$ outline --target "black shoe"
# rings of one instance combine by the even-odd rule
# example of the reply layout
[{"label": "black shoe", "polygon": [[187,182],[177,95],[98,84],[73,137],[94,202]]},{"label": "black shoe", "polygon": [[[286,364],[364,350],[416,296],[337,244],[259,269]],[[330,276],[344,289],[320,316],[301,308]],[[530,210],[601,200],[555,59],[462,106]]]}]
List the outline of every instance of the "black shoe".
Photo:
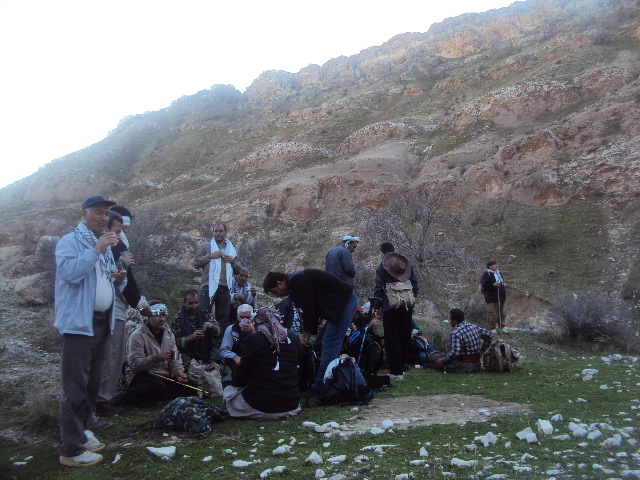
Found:
[{"label": "black shoe", "polygon": [[96,404],[96,409],[95,414],[99,417],[110,417],[121,413],[125,410],[121,407],[116,406],[109,402],[102,402]]},{"label": "black shoe", "polygon": [[125,403],[124,400],[125,391],[121,391],[114,394],[109,401],[110,404],[116,407],[120,407]]},{"label": "black shoe", "polygon": [[93,431],[91,432],[102,431],[110,428],[114,425],[111,422],[99,420],[97,418],[95,423],[89,426],[89,430]]},{"label": "black shoe", "polygon": [[320,397],[325,395],[325,390],[323,389],[318,389],[314,387],[311,387],[310,389],[306,391],[301,393],[302,398],[307,398]]},{"label": "black shoe", "polygon": [[405,364],[402,366],[402,370],[403,372],[411,370],[412,366],[408,364]]}]

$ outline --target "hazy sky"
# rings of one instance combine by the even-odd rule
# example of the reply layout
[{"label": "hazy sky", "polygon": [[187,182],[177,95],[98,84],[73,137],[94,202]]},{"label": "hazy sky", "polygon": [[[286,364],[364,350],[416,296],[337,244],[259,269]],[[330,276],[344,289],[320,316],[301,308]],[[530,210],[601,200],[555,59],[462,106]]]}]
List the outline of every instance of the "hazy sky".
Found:
[{"label": "hazy sky", "polygon": [[164,108],[177,98],[210,88],[213,84],[231,84],[243,92],[262,71],[274,69],[296,72],[310,64],[322,64],[334,57],[353,55],[368,47],[382,44],[396,34],[408,32],[426,32],[431,24],[463,13],[484,11],[509,5],[511,0],[395,1],[327,0],[315,2],[291,1],[149,0],[0,0],[0,157],[2,168],[0,188],[32,173],[42,165],[99,141],[126,116]]}]

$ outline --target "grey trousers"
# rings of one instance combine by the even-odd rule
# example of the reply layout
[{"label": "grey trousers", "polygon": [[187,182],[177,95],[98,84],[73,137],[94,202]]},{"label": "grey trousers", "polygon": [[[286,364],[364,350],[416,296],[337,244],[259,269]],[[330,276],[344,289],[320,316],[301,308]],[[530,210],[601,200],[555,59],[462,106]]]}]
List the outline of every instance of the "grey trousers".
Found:
[{"label": "grey trousers", "polygon": [[431,368],[449,373],[476,373],[480,371],[481,367],[480,362],[473,362],[473,363],[453,361],[448,364],[443,368],[439,368],[435,366],[435,362],[440,359],[446,356],[446,353],[437,352],[433,352],[428,355],[428,363]]},{"label": "grey trousers", "polygon": [[81,454],[86,450],[82,444],[88,441],[84,432],[93,420],[103,367],[108,347],[110,335],[109,318],[107,314],[106,318],[93,318],[93,325],[94,336],[71,334],[61,334],[61,384],[62,390],[60,398],[60,421],[61,439],[58,445],[58,453],[62,456],[72,457]]},{"label": "grey trousers", "polygon": [[490,329],[502,329],[505,325],[506,314],[505,309],[505,302],[497,303],[487,303],[486,308],[487,318]]},{"label": "grey trousers", "polygon": [[122,366],[125,360],[126,348],[126,337],[125,320],[116,318],[114,329],[109,342],[109,346],[102,375],[97,402],[99,403],[108,402],[114,394],[122,373]]}]

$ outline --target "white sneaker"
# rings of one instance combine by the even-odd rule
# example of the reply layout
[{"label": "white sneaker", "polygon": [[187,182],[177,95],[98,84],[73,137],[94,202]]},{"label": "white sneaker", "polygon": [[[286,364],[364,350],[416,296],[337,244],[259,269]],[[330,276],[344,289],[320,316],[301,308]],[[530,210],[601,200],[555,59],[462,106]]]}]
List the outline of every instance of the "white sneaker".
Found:
[{"label": "white sneaker", "polygon": [[62,465],[78,467],[87,466],[91,466],[96,464],[103,460],[103,456],[89,451],[86,451],[81,454],[76,456],[70,457],[60,456],[60,462]]},{"label": "white sneaker", "polygon": [[93,452],[97,452],[101,450],[105,447],[105,444],[101,443],[96,437],[90,430],[85,430],[84,432],[87,437],[87,442],[82,444],[87,451]]},{"label": "white sneaker", "polygon": [[389,374],[389,376],[390,380],[395,381],[403,381],[404,379],[404,374],[397,375],[391,374]]}]

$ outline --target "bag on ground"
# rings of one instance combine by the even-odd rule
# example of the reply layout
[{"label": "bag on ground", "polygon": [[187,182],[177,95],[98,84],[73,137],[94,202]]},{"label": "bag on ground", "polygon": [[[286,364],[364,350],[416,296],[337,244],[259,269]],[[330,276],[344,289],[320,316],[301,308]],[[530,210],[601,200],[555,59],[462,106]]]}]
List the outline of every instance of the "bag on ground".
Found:
[{"label": "bag on ground", "polygon": [[414,364],[424,364],[428,362],[428,354],[434,352],[435,348],[429,343],[425,337],[415,335],[417,336],[412,336],[411,340],[409,357],[409,361]]},{"label": "bag on ground", "polygon": [[412,286],[410,280],[402,282],[387,283],[385,288],[390,307],[397,309],[403,307],[407,309],[411,307],[415,304],[415,299]]},{"label": "bag on ground", "polygon": [[156,419],[146,423],[128,433],[129,436],[133,436],[143,431],[153,428],[165,429],[180,432],[194,433],[196,438],[206,438],[211,432],[211,423],[220,422],[224,421],[230,417],[227,412],[206,402],[195,397],[177,397],[163,408],[160,414]]},{"label": "bag on ground", "polygon": [[346,338],[343,344],[341,352],[356,359],[362,373],[365,378],[372,375],[376,375],[382,366],[383,356],[383,348],[375,339],[373,334],[368,331],[366,333],[359,330],[355,330]]},{"label": "bag on ground", "polygon": [[489,348],[484,353],[482,356],[482,363],[485,370],[489,372],[494,372],[507,373],[512,372],[521,368],[520,362],[521,356],[519,351],[513,348],[507,343],[501,340],[494,340]]},{"label": "bag on ground", "polygon": [[315,351],[309,344],[299,350],[297,363],[298,385],[300,391],[303,392],[308,391],[314,381],[319,365],[319,360]]},{"label": "bag on ground", "polygon": [[336,404],[345,405],[362,405],[367,404],[372,399],[374,394],[367,384],[358,366],[352,357],[343,357],[340,361],[333,369],[331,378],[325,382],[325,394],[319,398],[320,403],[326,405],[332,405]]}]

